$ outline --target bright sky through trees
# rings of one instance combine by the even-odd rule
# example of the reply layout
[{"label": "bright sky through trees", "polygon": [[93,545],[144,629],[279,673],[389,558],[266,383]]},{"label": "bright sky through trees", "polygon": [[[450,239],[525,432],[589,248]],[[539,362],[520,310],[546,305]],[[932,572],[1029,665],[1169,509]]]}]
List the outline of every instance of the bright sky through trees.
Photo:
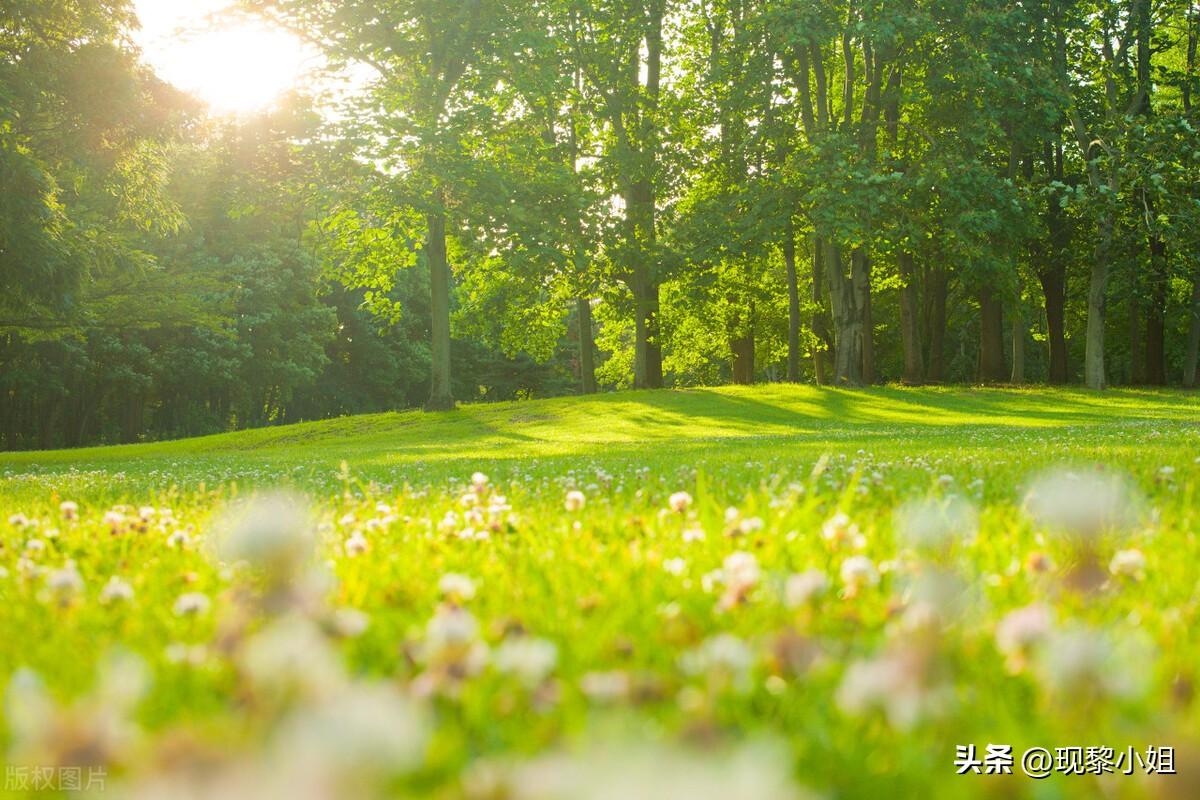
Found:
[{"label": "bright sky through trees", "polygon": [[246,113],[265,107],[302,80],[316,55],[293,35],[250,20],[224,19],[218,15],[232,4],[226,0],[137,0],[135,8],[143,26],[137,37],[146,60],[163,79],[201,98],[217,113]]}]

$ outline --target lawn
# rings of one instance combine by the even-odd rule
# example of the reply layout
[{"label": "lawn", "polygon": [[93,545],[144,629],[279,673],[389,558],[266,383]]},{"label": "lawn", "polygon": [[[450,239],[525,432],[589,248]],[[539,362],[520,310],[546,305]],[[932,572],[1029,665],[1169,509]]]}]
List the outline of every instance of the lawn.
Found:
[{"label": "lawn", "polygon": [[[885,388],[856,391],[779,386],[629,393],[355,417],[181,441],[0,456],[0,681],[9,686],[4,740],[11,764],[100,767],[117,796],[190,796],[526,798],[1041,797],[1196,797],[1200,767],[1200,717],[1193,696],[1200,666],[1195,630],[1200,599],[1200,394],[1183,392]],[[956,775],[956,745],[1012,744],[1016,775]],[[1020,773],[1028,749],[1081,747],[1081,774],[1033,780]],[[1155,747],[1174,747],[1176,775],[1146,775],[1157,768]]]}]

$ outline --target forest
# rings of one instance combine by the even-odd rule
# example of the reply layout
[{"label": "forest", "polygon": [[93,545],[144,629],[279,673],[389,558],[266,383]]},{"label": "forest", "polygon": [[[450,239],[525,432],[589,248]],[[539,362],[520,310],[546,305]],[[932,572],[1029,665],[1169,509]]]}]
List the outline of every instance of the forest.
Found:
[{"label": "forest", "polygon": [[287,31],[321,52],[320,76],[257,114],[219,115],[154,74],[134,41],[139,18],[126,0],[5,0],[0,22],[0,447],[15,450],[154,440],[415,406],[444,411],[459,401],[523,399],[608,390],[790,381],[843,387],[953,383],[1196,386],[1200,328],[1200,125],[1195,107],[1200,4],[1190,0],[244,0],[231,12]]}]

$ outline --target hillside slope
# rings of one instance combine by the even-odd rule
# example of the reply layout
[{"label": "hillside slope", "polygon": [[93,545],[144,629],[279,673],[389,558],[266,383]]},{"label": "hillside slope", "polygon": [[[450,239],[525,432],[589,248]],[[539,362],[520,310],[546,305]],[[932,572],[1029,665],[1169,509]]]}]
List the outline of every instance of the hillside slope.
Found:
[{"label": "hillside slope", "polygon": [[1096,431],[1138,424],[1187,425],[1200,421],[1200,394],[1171,391],[1116,391],[1099,394],[1073,390],[882,388],[854,391],[780,384],[765,386],[631,392],[498,404],[468,404],[453,412],[427,414],[417,411],[368,415],[223,434],[177,441],[56,451],[0,453],[0,470],[65,468],[142,469],[169,463],[218,460],[271,466],[333,464],[349,458],[357,465],[434,464],[475,460],[681,452],[768,438],[806,449],[869,442],[882,446],[918,436],[932,448],[1021,432],[1035,433],[1082,426]]}]

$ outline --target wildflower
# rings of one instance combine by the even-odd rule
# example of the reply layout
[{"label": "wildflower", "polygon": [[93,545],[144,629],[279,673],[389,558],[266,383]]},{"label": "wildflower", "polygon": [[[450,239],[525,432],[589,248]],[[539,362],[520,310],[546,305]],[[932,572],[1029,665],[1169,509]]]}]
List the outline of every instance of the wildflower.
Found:
[{"label": "wildflower", "polygon": [[366,553],[369,549],[369,543],[361,531],[356,530],[344,541],[344,549],[346,554],[352,557]]},{"label": "wildflower", "polygon": [[895,528],[900,537],[911,546],[918,549],[935,550],[951,545],[957,540],[972,541],[977,530],[977,514],[970,504],[958,497],[953,496],[948,498],[911,502],[900,507],[894,515]]},{"label": "wildflower", "polygon": [[687,564],[685,560],[681,558],[672,558],[663,561],[663,569],[669,574],[676,576],[680,576],[685,572]]},{"label": "wildflower", "polygon": [[1142,552],[1135,548],[1116,551],[1109,564],[1109,570],[1113,575],[1121,577],[1129,577],[1139,580],[1145,577],[1146,559]]},{"label": "wildflower", "polygon": [[453,573],[449,573],[442,576],[438,584],[439,591],[444,598],[452,602],[459,603],[465,602],[474,598],[476,593],[476,585],[469,577]]},{"label": "wildflower", "polygon": [[671,510],[678,513],[684,513],[692,504],[693,500],[690,494],[684,491],[678,491],[669,496],[668,505]]},{"label": "wildflower", "polygon": [[478,471],[471,476],[471,482],[477,491],[481,492],[486,489],[489,483],[489,479],[487,475]]},{"label": "wildflower", "polygon": [[861,549],[865,547],[866,541],[856,524],[852,522],[844,512],[838,511],[822,525],[822,536],[827,543],[836,548],[849,545],[856,549]]},{"label": "wildflower", "polygon": [[77,502],[67,500],[60,503],[60,513],[64,520],[72,521],[78,519],[79,509]]},{"label": "wildflower", "polygon": [[174,613],[178,616],[197,616],[206,613],[209,609],[211,605],[211,601],[205,594],[196,592],[182,594],[176,601],[174,605]]},{"label": "wildflower", "polygon": [[997,647],[1006,658],[1006,662],[1010,671],[1015,673],[1021,671],[1034,647],[1044,642],[1051,632],[1051,614],[1045,606],[1034,604],[1010,612],[996,625],[995,638]]},{"label": "wildflower", "polygon": [[190,538],[186,530],[182,529],[175,529],[167,539],[167,546],[174,548],[182,548],[186,547],[190,540]]},{"label": "wildflower", "polygon": [[19,512],[11,515],[8,519],[8,524],[19,530],[32,525],[32,521],[24,514]]},{"label": "wildflower", "polygon": [[231,560],[243,560],[265,571],[278,581],[290,578],[307,559],[311,557],[314,541],[314,530],[304,502],[290,495],[280,493],[261,496],[239,506],[228,513],[219,547],[222,557]]},{"label": "wildflower", "polygon": [[107,605],[119,602],[128,601],[132,599],[134,595],[134,591],[131,585],[117,576],[113,575],[108,581],[102,589],[98,599],[102,604]]},{"label": "wildflower", "polygon": [[126,524],[126,518],[123,512],[116,509],[111,509],[103,515],[102,523],[109,528],[111,533],[115,535],[121,532]]},{"label": "wildflower", "polygon": [[688,543],[704,541],[706,537],[705,531],[697,525],[692,525],[684,530],[682,536],[683,540]]},{"label": "wildflower", "polygon": [[810,569],[805,572],[791,575],[786,581],[784,592],[786,605],[790,608],[797,608],[812,602],[825,593],[829,587],[829,579],[823,571],[816,569]]},{"label": "wildflower", "polygon": [[605,703],[617,702],[626,698],[631,694],[633,683],[629,673],[619,670],[603,672],[591,672],[584,674],[580,681],[580,689],[592,702]]},{"label": "wildflower", "polygon": [[749,553],[738,551],[728,556],[724,561],[720,577],[726,588],[725,592],[720,602],[720,606],[725,609],[732,608],[745,600],[749,593],[759,581],[761,572],[757,559]]},{"label": "wildflower", "polygon": [[881,709],[892,727],[902,731],[908,730],[923,719],[938,714],[949,701],[951,690],[935,673],[935,664],[930,653],[919,648],[902,646],[888,651],[874,658],[856,661],[849,666],[836,693],[836,702],[843,712],[857,716],[874,709]]},{"label": "wildflower", "polygon": [[553,671],[557,663],[557,648],[552,642],[534,637],[519,636],[507,639],[493,652],[492,663],[499,672],[514,675],[527,686],[534,687],[542,683]]},{"label": "wildflower", "polygon": [[572,490],[567,493],[565,500],[565,507],[568,512],[573,513],[580,511],[585,506],[586,498],[582,491],[576,490]]},{"label": "wildflower", "polygon": [[1082,697],[1130,697],[1141,689],[1144,677],[1152,672],[1148,665],[1149,653],[1143,651],[1132,641],[1126,642],[1125,648],[1119,648],[1109,636],[1097,629],[1079,627],[1051,634],[1041,649],[1039,676],[1048,690],[1058,696],[1075,701]]},{"label": "wildflower", "polygon": [[700,646],[682,656],[681,666],[685,672],[694,675],[706,675],[712,683],[722,688],[727,686],[740,689],[749,688],[749,674],[754,662],[753,652],[743,640],[732,634],[722,633],[705,640]]},{"label": "wildflower", "polygon": [[1088,543],[1104,531],[1124,527],[1133,522],[1139,500],[1120,476],[1096,471],[1058,471],[1044,474],[1035,479],[1025,497],[1025,507],[1039,525],[1060,530],[1083,543]]},{"label": "wildflower", "polygon": [[83,589],[83,581],[73,561],[68,561],[62,568],[50,573],[47,577],[46,582],[47,588],[55,599],[61,603],[66,603],[78,595]]},{"label": "wildflower", "polygon": [[[309,765],[326,774],[339,785],[362,784],[365,775],[377,778],[401,773],[420,765],[425,754],[429,737],[429,721],[421,707],[395,687],[386,683],[362,682],[338,687],[318,698],[317,702],[301,707],[285,719],[277,732],[273,748],[284,763]],[[297,796],[291,791],[277,796]]]},{"label": "wildflower", "polygon": [[872,561],[867,557],[859,555],[850,557],[844,560],[840,569],[840,576],[846,587],[847,595],[853,597],[862,589],[868,586],[874,586],[878,584],[880,578],[879,573]]},{"label": "wildflower", "polygon": [[365,613],[356,609],[346,608],[335,611],[331,620],[332,633],[342,638],[356,638],[364,633],[369,625],[369,616]]}]

